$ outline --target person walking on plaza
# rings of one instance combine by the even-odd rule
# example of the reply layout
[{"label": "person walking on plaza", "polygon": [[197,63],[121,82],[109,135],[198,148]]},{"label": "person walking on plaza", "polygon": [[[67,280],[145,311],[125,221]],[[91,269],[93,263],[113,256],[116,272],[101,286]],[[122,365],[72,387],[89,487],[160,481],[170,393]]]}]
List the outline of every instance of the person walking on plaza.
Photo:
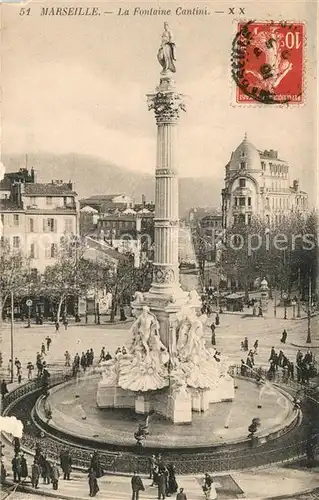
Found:
[{"label": "person walking on plaza", "polygon": [[256,340],[253,346],[254,348],[254,354],[256,355],[258,354],[257,350],[258,352],[258,346],[259,348],[258,343],[260,341]]},{"label": "person walking on plaza", "polygon": [[46,355],[46,350],[44,342],[42,342],[41,349],[41,353],[42,357],[44,355]]},{"label": "person walking on plaza", "polygon": [[246,336],[243,343],[244,351],[248,351],[249,350],[249,346],[248,339]]},{"label": "person walking on plaza", "polygon": [[60,475],[60,472],[58,467],[56,463],[54,462],[52,466],[51,473],[51,479],[53,487],[53,490],[58,490],[58,483]]},{"label": "person walking on plaza", "polygon": [[166,476],[165,471],[162,469],[164,468],[160,468],[158,476],[158,500],[165,499],[166,497],[166,491],[167,487]]},{"label": "person walking on plaza", "polygon": [[98,482],[97,481],[97,477],[96,473],[93,468],[90,468],[88,476],[89,480],[89,493],[90,497],[95,497],[99,490]]},{"label": "person walking on plaza", "polygon": [[5,379],[2,379],[1,386],[1,397],[2,401],[3,401],[6,395],[9,392],[7,386]]},{"label": "person walking on plaza", "polygon": [[17,453],[12,460],[12,466],[13,478],[14,482],[19,482],[20,484],[21,478],[21,459],[19,455]]},{"label": "person walking on plaza", "polygon": [[42,477],[43,481],[44,484],[48,484],[50,483],[51,471],[51,467],[50,463],[45,454],[45,456],[42,457],[41,472]]},{"label": "person walking on plaza", "polygon": [[21,457],[21,476],[23,479],[27,478],[29,474],[28,473],[28,467],[26,459],[24,454],[22,454]]},{"label": "person walking on plaza", "polygon": [[63,324],[66,331],[68,327],[68,321],[66,317],[65,317],[63,321]]},{"label": "person walking on plaza", "polygon": [[84,352],[83,351],[81,357],[80,361],[81,369],[82,367],[83,371],[85,371],[87,367],[87,360],[86,356]]},{"label": "person walking on plaza", "polygon": [[135,470],[131,479],[132,495],[132,500],[139,500],[139,492],[144,490],[145,489],[141,478],[137,473]]},{"label": "person walking on plaza", "polygon": [[216,327],[214,322],[212,322],[210,327],[212,332],[211,343],[212,345],[216,345],[216,338],[215,331]]},{"label": "person walking on plaza", "polygon": [[105,347],[102,347],[100,355],[99,363],[100,362],[105,360]]},{"label": "person walking on plaza", "polygon": [[72,468],[72,459],[68,450],[67,449],[63,451],[62,451],[60,455],[60,465],[64,475],[63,479],[66,480],[70,480],[70,475]]},{"label": "person walking on plaza", "polygon": [[55,333],[58,333],[59,331],[60,326],[59,321],[56,321],[55,324]]},{"label": "person walking on plaza", "polygon": [[287,339],[287,332],[285,328],[282,333],[282,336],[280,342],[285,344]]},{"label": "person walking on plaza", "polygon": [[6,479],[7,475],[7,471],[4,464],[1,459],[1,467],[0,480],[0,484],[3,485]]},{"label": "person walking on plaza", "polygon": [[213,482],[213,478],[207,473],[205,473],[203,488],[203,491],[205,495],[205,499],[208,500],[215,500],[217,497],[216,490]]},{"label": "person walking on plaza", "polygon": [[220,325],[220,317],[218,312],[217,311],[215,318],[215,325],[218,326]]},{"label": "person walking on plaza", "polygon": [[67,351],[66,350],[64,354],[65,360],[65,367],[70,367],[70,363],[71,357],[69,352]]},{"label": "person walking on plaza", "polygon": [[52,341],[50,337],[48,335],[46,338],[46,347],[48,352],[50,350],[50,346]]},{"label": "person walking on plaza", "polygon": [[91,455],[91,458],[90,469],[94,469],[92,470],[96,473],[96,477],[97,479],[101,477],[102,477],[103,473],[102,468],[100,463],[100,459],[97,451],[93,451],[95,452]]},{"label": "person walking on plaza", "polygon": [[177,493],[176,500],[187,500],[187,497],[185,493],[184,492],[184,488],[180,488],[179,492]]},{"label": "person walking on plaza", "polygon": [[28,380],[31,380],[32,378],[32,373],[34,369],[34,367],[32,363],[30,362],[28,362],[27,365]]},{"label": "person walking on plaza", "polygon": [[38,463],[35,458],[31,468],[31,483],[33,488],[38,489],[38,486],[40,474],[40,468]]},{"label": "person walking on plaza", "polygon": [[276,352],[274,346],[272,346],[270,354],[269,361],[273,361],[274,360],[276,356]]},{"label": "person walking on plaza", "polygon": [[168,480],[167,491],[167,495],[170,495],[176,493],[178,490],[178,485],[176,480],[175,469],[173,464],[168,464],[167,468],[168,472]]}]

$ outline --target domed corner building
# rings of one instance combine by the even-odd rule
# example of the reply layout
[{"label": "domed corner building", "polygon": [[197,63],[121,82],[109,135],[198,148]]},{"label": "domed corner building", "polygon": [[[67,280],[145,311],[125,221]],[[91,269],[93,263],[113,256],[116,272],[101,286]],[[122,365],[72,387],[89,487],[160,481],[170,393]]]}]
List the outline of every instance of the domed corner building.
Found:
[{"label": "domed corner building", "polygon": [[298,179],[293,181],[290,187],[289,166],[285,160],[280,159],[277,151],[271,150],[260,151],[250,142],[246,133],[244,139],[232,154],[230,160],[225,168],[225,186],[222,190],[222,226],[226,229],[237,223],[250,224],[252,216],[258,216],[270,224],[279,224],[285,216],[294,211],[306,212],[308,208],[308,194],[300,190]]}]

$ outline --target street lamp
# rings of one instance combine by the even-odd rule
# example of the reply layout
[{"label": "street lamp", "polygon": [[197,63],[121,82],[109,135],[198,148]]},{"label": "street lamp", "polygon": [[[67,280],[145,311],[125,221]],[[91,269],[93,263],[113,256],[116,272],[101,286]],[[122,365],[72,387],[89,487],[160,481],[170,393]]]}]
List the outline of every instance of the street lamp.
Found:
[{"label": "street lamp", "polygon": [[296,309],[296,302],[294,299],[291,303],[292,305],[293,319],[297,318],[296,317],[295,313]]},{"label": "street lamp", "polygon": [[11,292],[11,330],[10,334],[11,350],[11,383],[13,383],[14,373],[14,361],[13,357],[14,349],[13,341],[14,325],[14,295],[12,290]]}]

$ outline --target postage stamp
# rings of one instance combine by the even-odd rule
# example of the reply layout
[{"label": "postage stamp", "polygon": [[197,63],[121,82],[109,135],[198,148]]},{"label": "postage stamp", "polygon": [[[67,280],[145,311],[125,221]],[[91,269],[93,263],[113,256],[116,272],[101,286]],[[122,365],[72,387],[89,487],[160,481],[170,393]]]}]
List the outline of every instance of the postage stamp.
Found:
[{"label": "postage stamp", "polygon": [[300,22],[264,22],[250,21],[238,23],[236,33],[232,43],[231,62],[231,72],[234,82],[235,102],[239,104],[259,103],[266,104],[302,104],[304,100],[304,60],[305,38],[305,25]]}]

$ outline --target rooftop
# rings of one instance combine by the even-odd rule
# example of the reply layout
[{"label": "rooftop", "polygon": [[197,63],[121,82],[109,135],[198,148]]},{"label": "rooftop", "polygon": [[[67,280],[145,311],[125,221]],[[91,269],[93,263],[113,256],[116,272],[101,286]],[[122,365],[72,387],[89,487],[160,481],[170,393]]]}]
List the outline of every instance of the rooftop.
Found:
[{"label": "rooftop", "polygon": [[23,195],[36,196],[68,196],[72,195],[74,196],[78,194],[74,191],[73,191],[71,183],[58,183],[60,184],[52,183],[37,183],[33,184],[29,183],[25,184],[24,191]]}]

